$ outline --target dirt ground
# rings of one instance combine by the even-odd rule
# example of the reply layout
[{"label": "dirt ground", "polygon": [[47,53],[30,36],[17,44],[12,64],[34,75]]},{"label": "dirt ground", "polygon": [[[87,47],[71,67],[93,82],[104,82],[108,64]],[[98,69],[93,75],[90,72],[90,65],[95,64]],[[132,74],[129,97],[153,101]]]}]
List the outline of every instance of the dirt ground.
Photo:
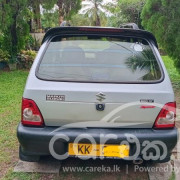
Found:
[{"label": "dirt ground", "polygon": [[[140,172],[138,168],[132,163],[132,161],[129,162],[121,160],[114,160],[110,159],[100,160],[91,160],[85,161],[77,159],[78,160],[71,159],[67,159],[67,160],[63,162],[61,167],[60,170],[59,177],[55,177],[58,179],[68,179],[66,180],[76,179],[80,180],[85,179],[89,180],[93,179],[104,180],[115,180],[119,179],[124,180],[129,180],[133,179],[144,180],[148,179],[148,173],[146,172]],[[107,170],[108,167],[110,169],[114,172],[100,172],[102,171],[96,172],[85,172],[77,173],[79,172],[74,173],[70,172],[64,172],[64,168],[67,167],[80,167],[103,168]],[[142,167],[147,165],[143,164],[139,166]],[[90,170],[92,169],[87,169]]]}]

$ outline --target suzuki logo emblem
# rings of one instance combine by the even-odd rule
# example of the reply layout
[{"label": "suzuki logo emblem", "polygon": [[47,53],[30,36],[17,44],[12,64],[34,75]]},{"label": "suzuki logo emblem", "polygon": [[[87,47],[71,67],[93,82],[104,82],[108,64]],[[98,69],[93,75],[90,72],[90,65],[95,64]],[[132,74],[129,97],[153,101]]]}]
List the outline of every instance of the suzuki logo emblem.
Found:
[{"label": "suzuki logo emblem", "polygon": [[96,95],[97,98],[96,99],[101,102],[106,99],[105,97],[106,95],[101,92],[100,92],[97,94]]}]

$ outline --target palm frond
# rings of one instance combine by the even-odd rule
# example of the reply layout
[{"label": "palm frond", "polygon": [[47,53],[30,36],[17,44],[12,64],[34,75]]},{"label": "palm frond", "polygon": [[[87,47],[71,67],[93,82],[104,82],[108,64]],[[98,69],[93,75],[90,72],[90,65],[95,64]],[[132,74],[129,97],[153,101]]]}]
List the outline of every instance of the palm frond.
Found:
[{"label": "palm frond", "polygon": [[141,70],[145,70],[149,72],[149,73],[144,76],[143,77],[144,80],[151,78],[156,79],[159,77],[159,73],[157,72],[160,72],[158,64],[153,53],[151,49],[146,49],[142,51],[144,52],[139,52],[135,54],[134,55],[134,56],[128,58],[125,63],[127,66],[129,68],[134,72],[138,70],[143,71]]}]

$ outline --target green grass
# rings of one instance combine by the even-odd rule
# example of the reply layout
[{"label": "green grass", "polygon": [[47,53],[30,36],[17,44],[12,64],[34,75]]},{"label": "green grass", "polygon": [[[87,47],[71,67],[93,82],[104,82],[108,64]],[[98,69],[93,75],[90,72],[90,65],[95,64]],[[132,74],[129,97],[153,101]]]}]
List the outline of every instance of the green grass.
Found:
[{"label": "green grass", "polygon": [[[4,72],[1,71],[0,74],[0,168],[0,175],[2,179],[17,179],[21,180],[26,179],[37,179],[37,175],[35,174],[21,173],[13,173],[13,168],[18,159],[18,142],[16,136],[16,129],[18,124],[20,120],[21,102],[23,92],[28,72],[24,71]],[[8,173],[3,177],[4,173],[4,172]]]},{"label": "green grass", "polygon": [[168,56],[162,56],[164,63],[166,67],[171,80],[173,83],[179,85],[180,88],[180,72],[177,72],[179,71],[175,68],[173,60]]},{"label": "green grass", "polygon": [[175,180],[176,178],[176,176],[174,172],[172,172],[172,174],[170,178],[168,179],[171,180]]},{"label": "green grass", "polygon": [[3,179],[4,180],[38,180],[40,178],[40,174],[36,173],[21,173],[23,172],[19,173],[14,173],[12,169],[10,170],[9,171]]},{"label": "green grass", "polygon": [[[0,145],[0,149],[3,151],[0,151],[0,162],[6,162],[10,160],[12,158],[8,155],[10,155],[11,151],[14,147],[17,147],[16,132],[16,127],[18,123],[20,120],[20,113],[21,107],[20,107],[22,96],[23,91],[28,72],[18,71],[14,72],[4,72],[0,74],[0,136],[1,140]],[[2,150],[6,150],[6,152],[4,151]]]}]

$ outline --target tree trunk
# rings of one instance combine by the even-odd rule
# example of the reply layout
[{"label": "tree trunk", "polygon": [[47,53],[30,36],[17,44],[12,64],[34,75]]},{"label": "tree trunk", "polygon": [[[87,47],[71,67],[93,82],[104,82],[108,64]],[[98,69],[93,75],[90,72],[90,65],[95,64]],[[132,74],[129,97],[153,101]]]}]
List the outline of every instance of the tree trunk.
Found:
[{"label": "tree trunk", "polygon": [[98,14],[96,16],[96,26],[101,26],[100,18]]},{"label": "tree trunk", "polygon": [[31,18],[28,22],[30,32],[33,33],[32,20]]},{"label": "tree trunk", "polygon": [[59,9],[59,25],[64,21],[64,17],[63,8],[63,0],[58,0],[57,4]]},{"label": "tree trunk", "polygon": [[95,1],[95,5],[96,19],[96,26],[101,26],[100,18],[98,14],[98,7]]},{"label": "tree trunk", "polygon": [[17,29],[16,31],[17,19],[17,14],[14,14],[13,17],[13,22],[10,28],[11,29],[11,33],[12,45],[12,56],[17,56],[18,49],[17,45],[18,47]]},{"label": "tree trunk", "polygon": [[33,9],[33,11],[35,15],[34,22],[35,20],[35,25],[36,25],[35,29],[41,29],[42,27],[41,26],[40,13],[40,6],[39,2],[35,2]]}]

